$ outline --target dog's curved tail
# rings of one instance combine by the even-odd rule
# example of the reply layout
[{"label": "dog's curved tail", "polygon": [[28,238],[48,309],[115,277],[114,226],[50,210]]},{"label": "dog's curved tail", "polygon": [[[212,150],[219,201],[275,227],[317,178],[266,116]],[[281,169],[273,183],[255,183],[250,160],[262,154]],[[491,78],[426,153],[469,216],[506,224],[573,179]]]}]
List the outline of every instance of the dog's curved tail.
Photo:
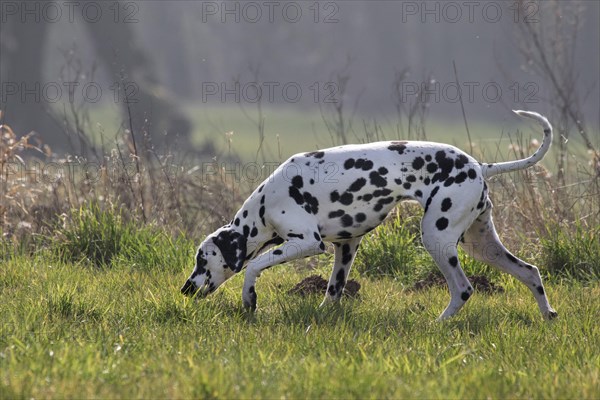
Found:
[{"label": "dog's curved tail", "polygon": [[518,110],[512,110],[519,116],[533,119],[542,125],[544,134],[543,142],[533,155],[524,159],[506,162],[496,163],[483,163],[482,167],[483,173],[486,178],[499,174],[525,169],[539,162],[547,154],[552,142],[552,127],[546,117],[534,112]]}]

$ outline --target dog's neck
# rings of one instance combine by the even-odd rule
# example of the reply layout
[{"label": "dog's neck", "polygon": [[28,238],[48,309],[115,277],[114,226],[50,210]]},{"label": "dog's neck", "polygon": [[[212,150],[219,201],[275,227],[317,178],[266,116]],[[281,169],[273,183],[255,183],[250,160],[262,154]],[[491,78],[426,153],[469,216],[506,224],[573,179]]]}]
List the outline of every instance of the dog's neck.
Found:
[{"label": "dog's neck", "polygon": [[264,212],[261,214],[261,208],[249,207],[245,204],[236,214],[234,218],[229,225],[231,230],[241,233],[246,238],[247,260],[254,258],[265,248],[265,244],[270,244],[270,242],[279,236],[267,227],[264,218]]}]

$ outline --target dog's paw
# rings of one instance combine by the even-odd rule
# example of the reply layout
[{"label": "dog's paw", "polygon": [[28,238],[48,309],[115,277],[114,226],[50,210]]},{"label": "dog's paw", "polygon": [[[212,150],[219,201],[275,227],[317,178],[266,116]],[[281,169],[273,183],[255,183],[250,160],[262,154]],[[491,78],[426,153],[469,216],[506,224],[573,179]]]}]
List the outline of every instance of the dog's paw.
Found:
[{"label": "dog's paw", "polygon": [[552,320],[558,318],[558,314],[555,310],[551,309],[551,310],[546,313],[545,312],[544,318],[547,320]]},{"label": "dog's paw", "polygon": [[256,294],[254,286],[251,286],[248,290],[247,292],[244,292],[243,297],[243,304],[244,308],[248,310],[253,312],[256,311],[257,305],[257,294]]}]

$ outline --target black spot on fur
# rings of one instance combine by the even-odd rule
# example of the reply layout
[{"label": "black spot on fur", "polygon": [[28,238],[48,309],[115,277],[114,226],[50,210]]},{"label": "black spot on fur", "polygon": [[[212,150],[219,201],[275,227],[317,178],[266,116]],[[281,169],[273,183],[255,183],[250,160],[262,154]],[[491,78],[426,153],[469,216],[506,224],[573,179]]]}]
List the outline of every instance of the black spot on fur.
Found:
[{"label": "black spot on fur", "polygon": [[373,163],[371,160],[363,159],[359,159],[357,160],[356,160],[354,168],[359,169],[363,169],[361,170],[367,171],[373,168]]},{"label": "black spot on fur", "polygon": [[511,254],[507,252],[505,254],[508,259],[513,263],[517,264],[518,262],[517,258]]},{"label": "black spot on fur", "polygon": [[292,197],[298,205],[300,205],[304,204],[304,198],[302,194],[300,192],[298,188],[294,186],[290,186],[289,189],[289,193],[290,197]]},{"label": "black spot on fur", "polygon": [[349,264],[352,259],[352,253],[350,247],[351,246],[347,243],[342,246],[342,263],[345,264]]},{"label": "black spot on fur", "polygon": [[537,287],[537,290],[539,294],[544,295],[545,292],[544,291],[543,285],[542,287],[541,285]]},{"label": "black spot on fur", "polygon": [[460,169],[461,169],[468,163],[468,159],[464,154],[460,154],[455,161],[455,168]]},{"label": "black spot on fur", "polygon": [[461,293],[461,298],[463,301],[467,301],[470,297],[470,293],[466,291]]},{"label": "black spot on fur", "polygon": [[236,218],[234,222],[235,227],[236,226],[239,226],[240,222],[240,219],[238,218]]},{"label": "black spot on fur", "polygon": [[304,235],[302,234],[289,233],[287,234],[288,238],[300,238],[298,239],[304,240]]},{"label": "black spot on fur", "polygon": [[455,183],[459,184],[464,182],[467,178],[467,173],[463,171],[458,174],[455,179]]},{"label": "black spot on fur", "polygon": [[416,182],[417,179],[416,178],[414,175],[408,175],[406,179],[407,181],[412,183]]},{"label": "black spot on fur", "polygon": [[432,180],[433,182],[438,181],[443,181],[447,179],[450,173],[454,167],[454,160],[446,155],[446,151],[441,150],[435,153],[435,159],[438,165],[441,170],[439,173],[435,174]]},{"label": "black spot on fur", "polygon": [[248,214],[248,210],[244,210],[243,214],[243,218],[247,218]]},{"label": "black spot on fur", "polygon": [[250,237],[254,237],[258,235],[258,229],[255,227],[253,227],[250,233]]},{"label": "black spot on fur", "polygon": [[453,256],[449,258],[449,262],[452,267],[456,267],[458,264],[458,260],[456,256]]},{"label": "black spot on fur", "polygon": [[452,202],[450,198],[445,198],[442,202],[441,207],[441,211],[444,212],[448,211],[451,207],[452,206]]},{"label": "black spot on fur", "polygon": [[[213,240],[213,242],[219,249],[228,267],[235,272],[241,271],[245,257],[246,259],[247,245],[246,234],[243,235],[238,232],[227,230],[223,230]],[[244,230],[249,229],[250,228],[244,225]]]},{"label": "black spot on fur", "polygon": [[309,192],[304,192],[303,198],[305,203],[306,203],[304,209],[310,214],[317,214],[318,212],[319,203],[316,197],[312,196]]},{"label": "black spot on fur", "polygon": [[371,184],[377,187],[385,187],[387,184],[387,180],[381,176],[378,172],[374,171],[373,171],[369,174],[370,182]]},{"label": "black spot on fur", "polygon": [[278,237],[276,233],[274,233],[275,237],[274,237],[270,240],[264,243],[258,251],[256,251],[256,254],[258,254],[262,252],[263,250],[271,245],[279,245],[283,243],[284,243],[285,240],[280,237]]},{"label": "black spot on fur", "polygon": [[477,176],[477,175],[476,171],[472,168],[468,170],[468,178],[472,180],[474,180]]},{"label": "black spot on fur", "polygon": [[336,293],[334,285],[330,285],[328,288],[328,292],[330,296],[335,296]]},{"label": "black spot on fur", "polygon": [[385,198],[379,199],[377,203],[374,208],[374,211],[378,212],[382,210],[384,206],[384,205],[392,203],[394,200],[394,198],[392,197],[387,197]]},{"label": "black spot on fur", "polygon": [[246,238],[248,237],[250,233],[250,229],[248,225],[244,225],[243,228],[243,234]]},{"label": "black spot on fur", "polygon": [[373,197],[379,197],[386,196],[392,193],[392,191],[391,190],[386,188],[387,189],[378,189],[376,190],[372,193]]},{"label": "black spot on fur", "polygon": [[200,251],[199,250],[196,256],[196,264],[195,273],[198,274],[204,274],[206,271],[205,266],[206,266],[208,262],[206,258],[204,258],[204,257]]},{"label": "black spot on fur", "polygon": [[347,170],[353,168],[355,165],[355,160],[352,158],[348,158],[344,163],[344,168]]},{"label": "black spot on fur", "polygon": [[436,163],[432,162],[433,163],[428,163],[426,168],[429,173],[435,173],[437,171],[438,167],[438,165]]},{"label": "black spot on fur", "polygon": [[417,197],[422,197],[423,195],[422,191],[420,190],[416,190],[414,196]]},{"label": "black spot on fur", "polygon": [[446,229],[448,225],[449,222],[447,218],[443,217],[440,217],[436,222],[436,227],[441,231]]},{"label": "black spot on fur", "polygon": [[374,196],[371,194],[366,194],[362,196],[363,201],[368,202],[373,199]]},{"label": "black spot on fur", "polygon": [[411,184],[409,182],[405,182],[403,185],[404,189],[409,190],[411,188]]},{"label": "black spot on fur", "polygon": [[378,173],[381,175],[385,175],[389,172],[387,168],[383,167],[381,167],[378,169]]},{"label": "black spot on fur", "polygon": [[418,170],[422,168],[424,166],[425,162],[422,157],[416,157],[413,161],[412,165],[413,169]]},{"label": "black spot on fur", "polygon": [[303,186],[303,181],[302,176],[298,175],[294,177],[291,182],[293,186],[299,189],[301,189]]},{"label": "black spot on fur", "polygon": [[370,160],[365,160],[365,161],[362,167],[362,170],[367,171],[373,168],[373,162]]},{"label": "black spot on fur", "polygon": [[431,192],[426,202],[425,209],[425,211],[426,213],[431,203],[433,198],[437,193],[439,189],[439,186],[436,186]]},{"label": "black spot on fur", "polygon": [[348,191],[353,192],[357,192],[366,185],[366,179],[361,177],[352,183],[348,189]]},{"label": "black spot on fur", "polygon": [[339,200],[340,196],[337,190],[334,191],[330,193],[330,198],[331,202],[335,202]]},{"label": "black spot on fur", "polygon": [[400,155],[404,154],[404,152],[406,149],[406,142],[402,141],[404,142],[392,142],[392,144],[387,148],[390,150],[398,152]]},{"label": "black spot on fur", "polygon": [[307,157],[311,157],[318,158],[318,159],[323,158],[323,157],[325,153],[322,151],[318,151],[314,152],[311,152],[303,154]]},{"label": "black spot on fur", "polygon": [[453,177],[448,177],[444,182],[444,186],[447,187],[448,187],[455,183],[455,178]]},{"label": "black spot on fur", "polygon": [[345,205],[349,205],[352,204],[353,200],[353,196],[351,193],[347,192],[345,192],[340,198],[339,200],[341,204]]},{"label": "black spot on fur", "polygon": [[340,209],[339,210],[330,212],[328,215],[329,218],[336,218],[340,217],[345,214],[345,211]]},{"label": "black spot on fur", "polygon": [[340,295],[345,285],[345,272],[344,268],[341,268],[336,275],[336,292],[339,296]]},{"label": "black spot on fur", "polygon": [[274,256],[275,255],[279,255],[283,254],[283,251],[279,249],[277,249],[273,251]]},{"label": "black spot on fur", "polygon": [[350,215],[346,214],[341,218],[342,226],[344,227],[348,227],[353,225],[353,217]]},{"label": "black spot on fur", "polygon": [[343,239],[351,238],[352,236],[353,235],[349,232],[345,231],[341,231],[337,233],[338,238]]},{"label": "black spot on fur", "polygon": [[355,216],[355,220],[359,223],[361,223],[365,221],[366,219],[366,215],[363,213],[357,213]]}]

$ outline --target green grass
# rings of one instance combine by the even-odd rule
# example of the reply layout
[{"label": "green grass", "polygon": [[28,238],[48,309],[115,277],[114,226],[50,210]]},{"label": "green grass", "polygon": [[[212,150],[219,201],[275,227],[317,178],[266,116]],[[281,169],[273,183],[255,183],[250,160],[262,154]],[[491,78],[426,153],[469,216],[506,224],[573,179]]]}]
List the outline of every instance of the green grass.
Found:
[{"label": "green grass", "polygon": [[[509,276],[496,273],[461,256],[466,273],[486,273],[507,289],[504,294],[476,295],[454,319],[443,323],[433,322],[449,300],[446,289],[437,288],[415,293],[404,289],[435,267],[419,244],[418,214],[408,218],[398,213],[364,239],[353,273],[363,286],[358,299],[345,299],[341,305],[318,309],[322,294],[302,298],[286,292],[307,275],[289,266],[267,271],[258,283],[259,311],[254,316],[243,311],[240,299],[242,276],[235,277],[209,299],[195,301],[181,296],[177,290],[191,271],[193,242],[182,235],[174,240],[160,228],[128,221],[117,209],[102,209],[95,204],[72,211],[50,237],[44,238],[33,255],[17,251],[4,253],[0,277],[0,394],[3,398],[74,397],[143,398],[154,397],[199,398],[436,398],[509,397],[594,398],[600,386],[600,284],[591,278],[585,286],[572,275],[569,258],[563,267],[552,269],[545,285],[551,302],[561,315],[558,320],[544,323],[529,291]],[[577,237],[547,236],[545,247],[558,249],[545,255],[565,254],[593,264],[595,253],[582,251],[594,248],[594,234],[581,231]],[[316,271],[327,278],[331,256],[320,258]]]},{"label": "green grass", "polygon": [[541,235],[541,241],[544,257],[544,264],[551,273],[563,275],[573,279],[596,281],[600,278],[600,226],[588,228],[576,221],[571,228],[560,227],[555,224],[549,224],[546,235]]},{"label": "green grass", "polygon": [[180,265],[191,259],[193,244],[182,235],[174,238],[158,227],[150,225],[140,227],[135,222],[126,220],[121,209],[104,209],[93,203],[71,211],[71,215],[63,219],[62,226],[56,227],[54,240],[51,248],[58,258],[64,261],[76,263],[84,263],[99,267],[104,267],[121,264],[127,265],[131,268],[140,268],[144,269],[159,267],[169,263]]},{"label": "green grass", "polygon": [[[134,269],[122,262],[102,270],[54,260],[46,256],[29,257],[17,256],[4,263],[0,272],[0,397],[114,398],[186,397],[215,398],[440,398],[492,398],[515,397],[596,398],[600,384],[600,285],[585,286],[575,283],[546,285],[550,300],[561,316],[551,323],[543,322],[529,291],[508,277],[503,283],[508,290],[503,294],[474,296],[456,318],[443,323],[432,322],[449,300],[445,289],[434,289],[419,293],[403,291],[403,282],[389,278],[378,279],[358,278],[363,286],[358,299],[344,300],[340,306],[319,309],[320,295],[301,298],[286,292],[306,275],[284,266],[265,273],[258,283],[259,309],[256,315],[247,315],[240,307],[242,276],[235,277],[210,298],[196,302],[183,297],[177,292],[191,268],[178,262],[156,268]],[[325,276],[330,269],[323,264],[317,271]]]}]

